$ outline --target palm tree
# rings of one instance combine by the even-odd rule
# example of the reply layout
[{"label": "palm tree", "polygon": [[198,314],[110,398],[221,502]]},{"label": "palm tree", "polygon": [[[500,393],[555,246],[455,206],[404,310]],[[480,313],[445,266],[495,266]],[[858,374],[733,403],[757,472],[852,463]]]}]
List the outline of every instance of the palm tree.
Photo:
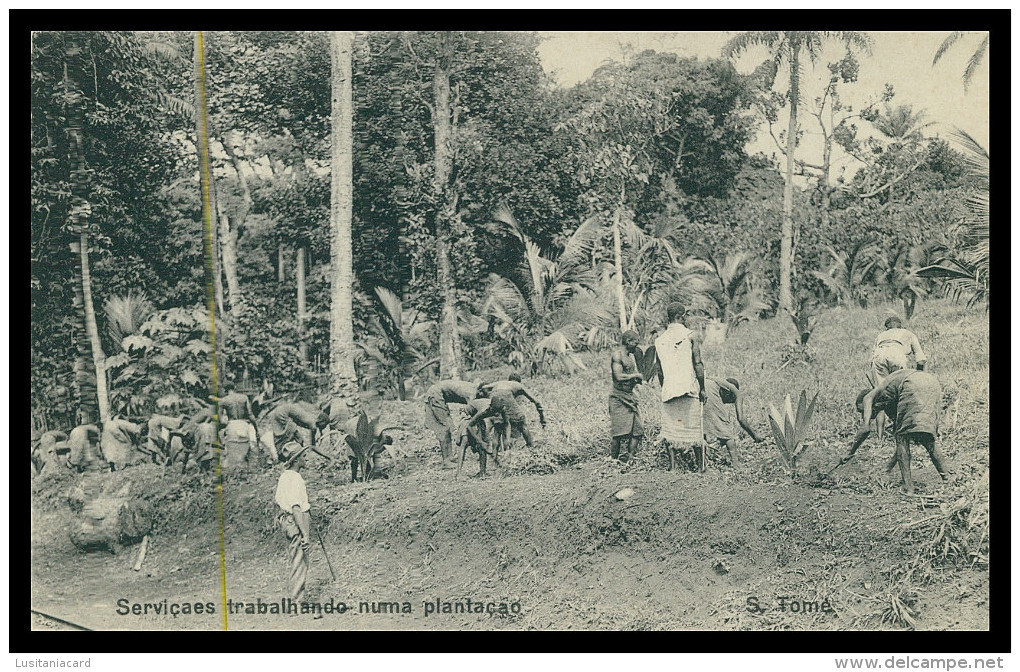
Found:
[{"label": "palm tree", "polygon": [[104,311],[107,323],[107,341],[111,351],[118,352],[123,349],[123,339],[138,332],[143,323],[151,316],[155,309],[152,304],[143,293],[137,293],[130,291],[125,295],[116,295],[108,298],[104,305]]},{"label": "palm tree", "polygon": [[335,31],[330,34],[331,75],[331,187],[330,212],[331,292],[330,331],[330,391],[332,395],[345,397],[355,414],[360,406],[359,390],[354,362],[356,352],[353,328],[353,262],[352,239],[353,204],[353,112],[352,61],[354,33],[347,31]]},{"label": "palm tree", "polygon": [[[86,198],[88,190],[83,137],[82,109],[87,100],[70,75],[81,70],[79,66],[84,54],[76,33],[71,33],[66,40],[63,83],[67,94],[68,108],[65,112],[69,142],[69,153],[71,194],[67,229],[72,237],[70,246],[79,258],[73,272],[74,278],[72,294],[76,317],[79,321],[86,339],[76,338],[78,360],[74,364],[75,381],[79,397],[79,407],[83,422],[93,422],[97,416],[103,424],[110,418],[110,405],[107,387],[105,358],[98,330],[93,298],[89,254],[89,216],[92,210]],[[87,360],[90,353],[92,361],[91,371]]]},{"label": "palm tree", "polygon": [[457,333],[456,293],[450,259],[451,225],[457,211],[456,198],[452,192],[453,160],[453,114],[451,100],[451,72],[453,63],[453,36],[448,30],[439,33],[439,51],[433,76],[433,100],[432,115],[434,139],[434,177],[433,188],[436,199],[435,222],[437,278],[442,300],[440,315],[440,378],[458,378],[460,367],[460,343]]},{"label": "palm tree", "polygon": [[[871,121],[872,126],[889,140],[889,156],[894,157],[898,156],[904,148],[908,148],[907,156],[920,154],[922,158],[911,158],[909,162],[913,167],[901,174],[904,176],[920,165],[924,158],[923,147],[920,143],[923,139],[923,130],[933,125],[933,122],[927,121],[927,113],[923,109],[915,112],[912,105],[901,105],[893,107],[887,103],[884,107]],[[899,179],[894,176],[888,180],[888,203],[894,202],[895,186]]]},{"label": "palm tree", "polygon": [[845,305],[854,302],[865,308],[868,300],[865,285],[879,265],[879,245],[875,242],[867,239],[855,244],[848,252],[838,251],[828,244],[824,248],[830,256],[830,267],[824,272],[812,270],[811,274],[823,282],[828,289],[836,298],[838,304]]},{"label": "palm tree", "polygon": [[401,298],[391,290],[381,286],[374,289],[381,310],[372,318],[370,325],[374,336],[357,344],[369,361],[367,368],[363,362],[362,371],[375,368],[382,378],[393,384],[398,400],[406,400],[405,381],[436,362],[436,359],[426,359],[426,352],[430,343],[430,337],[436,326],[436,321],[426,319],[422,312],[415,309],[404,310]]},{"label": "palm tree", "polygon": [[805,53],[812,64],[820,57],[824,39],[832,39],[841,42],[848,51],[856,49],[870,53],[873,40],[865,33],[850,31],[751,31],[737,35],[722,48],[724,57],[733,58],[755,46],[765,46],[770,52],[769,80],[773,80],[783,62],[789,74],[789,86],[787,97],[790,104],[790,114],[785,147],[786,163],[783,215],[781,239],[779,309],[790,310],[792,306],[791,281],[792,275],[793,217],[793,179],[798,130],[798,108],[801,96],[802,57]]},{"label": "palm tree", "polygon": [[878,131],[895,143],[903,144],[903,142],[921,139],[922,135],[921,131],[934,123],[927,121],[927,110],[919,110],[915,112],[912,105],[900,105],[894,108],[887,103],[882,112],[878,113],[871,123]]},{"label": "palm tree", "polygon": [[501,206],[492,214],[496,229],[510,234],[522,244],[526,264],[524,278],[517,279],[493,274],[481,314],[492,317],[496,334],[509,343],[512,349],[511,357],[520,365],[536,369],[551,360],[558,361],[569,371],[583,366],[573,353],[571,343],[575,337],[595,327],[606,328],[614,322],[613,312],[608,303],[588,301],[600,286],[598,272],[590,266],[590,251],[603,232],[593,217],[582,223],[567,241],[562,252],[555,259],[543,254],[537,244],[526,235],[507,207]]},{"label": "palm tree", "polygon": [[[629,242],[625,265],[621,254],[619,266],[624,268],[628,285],[634,298],[631,302],[630,317],[625,319],[621,328],[633,329],[642,308],[646,308],[656,295],[660,294],[662,289],[673,284],[677,278],[677,269],[681,267],[676,248],[676,240],[684,225],[685,220],[675,217],[662,217],[652,222],[647,231],[635,223],[632,217],[622,219],[624,234]],[[616,285],[617,293],[620,285]]]},{"label": "palm tree", "polygon": [[958,245],[940,261],[916,272],[920,277],[946,280],[947,290],[958,297],[962,293],[971,293],[971,303],[984,299],[987,303],[989,296],[990,227],[989,200],[989,155],[986,149],[971,136],[958,128],[952,135],[963,152],[968,171],[976,183],[975,191],[961,204],[962,216],[954,231]]},{"label": "palm tree", "polygon": [[885,256],[879,260],[880,276],[875,278],[888,288],[889,297],[893,299],[898,298],[903,302],[905,316],[907,320],[911,319],[919,299],[929,293],[930,283],[919,276],[916,271],[927,265],[936,249],[941,247],[938,243],[931,242],[924,244],[895,246],[888,249]]},{"label": "palm tree", "polygon": [[[989,43],[990,35],[986,32],[983,38],[968,60],[963,75],[964,90],[967,91],[977,68],[983,63]],[[967,34],[966,31],[953,31],[942,42],[934,55],[932,64],[933,68],[943,56],[957,43]]]},{"label": "palm tree", "polygon": [[755,255],[747,251],[728,254],[721,259],[713,255],[708,256],[704,261],[710,274],[711,282],[707,294],[715,301],[717,308],[717,315],[723,322],[728,330],[745,321],[757,319],[761,312],[770,307],[763,297],[761,290],[753,283],[752,276]]}]

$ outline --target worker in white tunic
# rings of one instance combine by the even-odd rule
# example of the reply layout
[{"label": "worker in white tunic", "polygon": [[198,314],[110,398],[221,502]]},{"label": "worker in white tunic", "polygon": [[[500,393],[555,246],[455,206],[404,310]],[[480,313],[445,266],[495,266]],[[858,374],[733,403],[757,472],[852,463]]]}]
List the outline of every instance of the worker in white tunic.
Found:
[{"label": "worker in white tunic", "polygon": [[677,447],[684,445],[693,445],[696,465],[700,471],[705,471],[704,440],[702,425],[702,406],[706,400],[705,379],[699,344],[695,333],[681,323],[686,311],[682,304],[674,302],[667,306],[667,329],[655,339],[656,373],[661,386],[662,418],[660,438],[665,440],[669,458],[669,470],[675,469]]},{"label": "worker in white tunic", "polygon": [[308,554],[310,545],[311,529],[310,506],[304,479],[299,472],[304,466],[303,454],[306,448],[295,442],[290,442],[281,447],[288,459],[285,468],[279,479],[275,499],[282,511],[276,520],[288,539],[290,560],[288,582],[288,595],[298,603],[304,597],[309,566]]},{"label": "worker in white tunic", "polygon": [[887,319],[884,324],[886,329],[877,336],[872,358],[872,367],[876,378],[875,384],[881,383],[886,377],[896,371],[908,368],[908,356],[912,356],[916,370],[924,371],[926,356],[915,333],[903,328],[899,317],[893,316]]}]

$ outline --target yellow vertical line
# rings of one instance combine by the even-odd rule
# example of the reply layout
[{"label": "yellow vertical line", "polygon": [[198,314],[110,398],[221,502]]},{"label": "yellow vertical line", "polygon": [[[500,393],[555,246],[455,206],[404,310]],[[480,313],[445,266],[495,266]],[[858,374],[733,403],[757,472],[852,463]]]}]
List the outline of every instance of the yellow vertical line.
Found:
[{"label": "yellow vertical line", "polygon": [[228,624],[225,549],[225,527],[220,436],[219,396],[217,368],[217,345],[215,317],[215,271],[212,231],[210,158],[206,108],[204,48],[203,31],[196,31],[196,57],[198,98],[196,112],[198,121],[200,172],[203,206],[206,289],[207,293],[207,307],[210,323],[211,365],[211,392],[216,401],[216,411],[213,417],[216,427],[215,449],[219,522],[221,596],[222,600],[223,629],[228,630]]}]

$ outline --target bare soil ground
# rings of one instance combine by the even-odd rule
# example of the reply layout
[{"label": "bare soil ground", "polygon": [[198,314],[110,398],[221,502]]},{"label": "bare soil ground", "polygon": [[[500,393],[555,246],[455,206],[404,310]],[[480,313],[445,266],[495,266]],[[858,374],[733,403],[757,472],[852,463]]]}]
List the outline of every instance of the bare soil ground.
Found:
[{"label": "bare soil ground", "polygon": [[[469,478],[478,468],[471,454],[459,479],[442,467],[417,402],[380,402],[386,425],[401,425],[396,441],[410,454],[406,471],[392,479],[350,484],[347,468],[311,458],[306,477],[314,514],[338,578],[332,581],[320,546],[312,546],[308,601],[347,604],[347,612],[320,615],[229,614],[229,629],[905,629],[988,629],[988,615],[987,484],[987,377],[941,375],[949,407],[963,397],[943,446],[956,467],[954,479],[943,485],[925,455],[914,455],[918,496],[899,495],[897,479],[883,472],[893,443],[872,444],[830,478],[823,475],[846,449],[853,426],[845,397],[857,388],[852,381],[836,391],[817,384],[814,367],[792,365],[768,379],[780,362],[771,362],[744,380],[770,403],[780,402],[768,384],[796,393],[804,387],[821,390],[817,437],[795,479],[780,468],[772,441],[749,447],[738,470],[715,461],[706,474],[665,471],[665,459],[648,445],[629,466],[609,461],[605,435],[608,353],[574,378],[539,378],[530,383],[552,420],[533,451],[517,446],[488,479]],[[67,539],[72,520],[65,496],[80,476],[61,474],[33,483],[32,608],[95,629],[222,629],[223,569],[227,597],[235,602],[278,602],[286,592],[287,556],[284,538],[276,527],[273,495],[280,468],[260,474],[226,474],[223,488],[225,556],[220,560],[221,526],[215,477],[142,466],[100,478],[129,478],[156,509],[156,523],[142,571],[132,571],[137,551],[78,553]],[[213,603],[214,614],[117,614],[118,603],[162,603]],[[736,333],[714,366],[748,369],[746,350],[766,347]],[[466,599],[492,606],[493,613],[456,613]],[[33,615],[33,628],[58,629],[54,623]],[[953,351],[952,330],[944,329],[943,351]],[[613,495],[628,487],[634,494],[622,501]],[[649,413],[649,434],[655,436],[657,419]],[[439,601],[438,613],[427,613],[425,604]]]}]

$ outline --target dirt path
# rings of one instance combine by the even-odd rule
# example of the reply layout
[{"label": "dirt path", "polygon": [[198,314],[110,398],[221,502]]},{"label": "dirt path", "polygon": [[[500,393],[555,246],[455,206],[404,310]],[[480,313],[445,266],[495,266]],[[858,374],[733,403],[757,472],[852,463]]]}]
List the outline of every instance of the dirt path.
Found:
[{"label": "dirt path", "polygon": [[[285,615],[268,612],[283,596],[287,568],[285,543],[274,525],[273,473],[230,480],[225,487],[227,596],[236,603],[263,602],[266,614],[229,613],[229,629],[839,629],[903,627],[903,623],[881,621],[894,596],[908,604],[918,629],[987,629],[987,571],[944,566],[922,592],[899,594],[896,569],[908,566],[914,550],[898,524],[922,517],[920,502],[877,487],[862,493],[850,487],[815,488],[783,482],[746,485],[728,471],[704,474],[627,471],[600,459],[547,474],[453,481],[451,473],[427,467],[386,483],[346,484],[342,471],[309,475],[309,490],[338,579],[332,582],[320,548],[313,547],[307,600],[349,606],[344,613]],[[33,608],[96,629],[222,629],[218,517],[207,501],[209,485],[196,480],[166,503],[162,525],[154,532],[143,569],[134,573],[135,547],[115,556],[105,552],[77,553],[66,540],[70,512],[51,505],[59,496],[36,497],[33,578]],[[172,603],[195,612],[197,602],[202,613],[167,615]],[[150,603],[149,614],[126,613],[135,604]],[[625,487],[636,493],[623,502],[612,496]]]}]

